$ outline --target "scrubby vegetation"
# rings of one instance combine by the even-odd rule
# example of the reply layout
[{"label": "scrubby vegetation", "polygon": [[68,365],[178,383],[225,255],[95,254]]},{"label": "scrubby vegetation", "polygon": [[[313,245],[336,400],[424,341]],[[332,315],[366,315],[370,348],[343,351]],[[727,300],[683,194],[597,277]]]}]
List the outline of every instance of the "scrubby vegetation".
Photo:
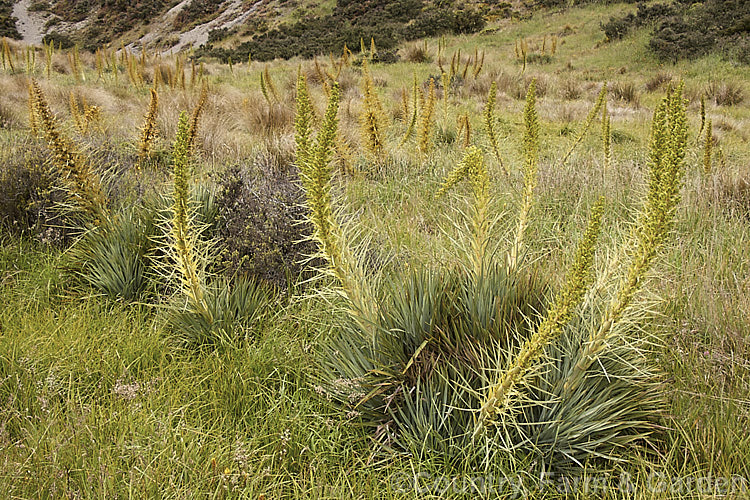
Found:
[{"label": "scrubby vegetation", "polygon": [[[249,53],[255,60],[262,61],[299,56],[307,58],[340,50],[345,45],[355,51],[359,50],[361,40],[375,39],[380,50],[392,50],[401,40],[410,40],[450,33],[456,34],[477,32],[485,26],[484,11],[456,2],[429,2],[422,0],[399,1],[395,0],[338,0],[331,15],[307,18],[294,22],[285,23],[266,31],[254,32],[251,39],[232,49],[205,47],[201,52],[226,61],[230,58],[235,61],[247,60]],[[380,54],[381,59],[386,55]]]},{"label": "scrubby vegetation", "polygon": [[637,27],[648,26],[653,29],[649,43],[649,48],[662,59],[674,62],[681,58],[693,58],[714,51],[745,64],[750,64],[750,5],[745,1],[703,0],[701,1],[682,1],[667,3],[638,4],[637,12],[612,18],[601,27],[609,39],[621,38]]},{"label": "scrubby vegetation", "polygon": [[19,39],[21,38],[16,26],[16,20],[12,15],[13,2],[9,0],[2,0],[0,3],[0,37],[6,37],[14,39]]},{"label": "scrubby vegetation", "polygon": [[263,63],[107,50],[35,50],[4,39],[0,75],[0,375],[0,491],[3,497],[49,497],[430,498],[744,498],[750,490],[750,339],[750,267],[746,253],[750,237],[748,68],[709,54],[665,68],[646,46],[643,28],[601,44],[600,20],[634,7],[591,4],[521,21],[496,20],[483,32],[396,43],[389,49],[406,57],[385,65],[379,36],[335,47],[330,56]]}]

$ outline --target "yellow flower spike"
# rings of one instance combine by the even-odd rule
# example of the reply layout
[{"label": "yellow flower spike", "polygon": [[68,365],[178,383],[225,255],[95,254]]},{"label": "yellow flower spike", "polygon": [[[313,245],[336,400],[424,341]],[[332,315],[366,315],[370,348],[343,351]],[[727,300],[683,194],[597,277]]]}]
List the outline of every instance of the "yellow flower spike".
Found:
[{"label": "yellow flower spike", "polygon": [[579,386],[586,372],[604,350],[613,331],[636,294],[672,228],[677,205],[680,200],[680,190],[684,173],[684,163],[687,140],[687,126],[685,106],[682,94],[684,84],[680,84],[676,91],[664,98],[654,113],[651,136],[649,162],[649,189],[646,202],[630,237],[634,242],[629,253],[630,265],[619,285],[619,291],[613,298],[605,312],[601,325],[590,337],[566,381],[564,388],[565,394],[569,394]]},{"label": "yellow flower spike", "polygon": [[500,412],[508,409],[510,396],[514,387],[519,384],[535,362],[543,355],[544,349],[560,335],[573,316],[575,310],[583,300],[584,296],[592,281],[592,270],[596,245],[601,229],[601,221],[604,209],[604,198],[600,197],[592,208],[588,226],[577,248],[574,261],[568,272],[562,288],[555,296],[545,317],[531,337],[526,341],[508,369],[500,376],[497,383],[489,388],[487,397],[482,405],[474,433],[476,437],[488,423]]},{"label": "yellow flower spike", "polygon": [[491,85],[486,106],[485,107],[483,115],[489,139],[494,152],[504,174],[508,176],[509,174],[505,166],[501,155],[495,130],[494,117],[494,112],[496,101],[497,85],[494,80]]},{"label": "yellow flower spike", "polygon": [[145,118],[145,122],[141,130],[141,137],[139,145],[139,165],[151,158],[153,151],[153,146],[158,136],[158,131],[156,122],[158,111],[158,95],[156,90],[152,88],[148,110]]},{"label": "yellow flower spike", "polygon": [[522,202],[515,239],[508,259],[508,267],[511,273],[517,268],[520,250],[523,243],[524,234],[529,222],[529,215],[532,207],[534,190],[537,183],[539,131],[539,121],[536,109],[536,80],[533,79],[527,92],[524,114],[524,131],[523,146],[525,158],[523,170],[524,180],[522,195]]}]

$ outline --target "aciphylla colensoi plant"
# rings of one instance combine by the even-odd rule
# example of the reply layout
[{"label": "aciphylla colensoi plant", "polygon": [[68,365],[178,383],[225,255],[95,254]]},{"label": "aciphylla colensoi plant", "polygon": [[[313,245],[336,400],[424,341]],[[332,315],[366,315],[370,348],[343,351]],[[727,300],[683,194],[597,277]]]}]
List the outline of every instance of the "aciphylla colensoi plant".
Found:
[{"label": "aciphylla colensoi plant", "polygon": [[601,266],[610,274],[596,276],[597,246],[602,226],[607,224],[604,198],[595,201],[564,275],[544,275],[530,261],[527,228],[534,215],[540,125],[536,109],[535,84],[529,85],[523,119],[523,180],[519,220],[511,234],[499,234],[498,216],[492,213],[491,181],[482,150],[472,146],[434,195],[439,196],[467,181],[471,190],[464,210],[462,255],[451,268],[421,265],[376,278],[367,273],[356,249],[350,248],[334,207],[332,158],[337,126],[339,87],[333,86],[321,129],[314,135],[310,99],[305,81],[299,80],[296,125],[297,161],[316,241],[327,264],[321,272],[330,276],[345,311],[324,352],[322,390],[356,423],[370,427],[384,449],[476,470],[499,467],[504,473],[529,472],[531,463],[550,471],[581,467],[593,460],[613,464],[634,455],[633,448],[645,450],[657,430],[662,403],[650,354],[655,339],[646,332],[647,308],[639,293],[673,226],[683,176],[687,130],[682,87],[669,92],[654,111],[645,198],[630,232],[618,252],[620,265]]}]

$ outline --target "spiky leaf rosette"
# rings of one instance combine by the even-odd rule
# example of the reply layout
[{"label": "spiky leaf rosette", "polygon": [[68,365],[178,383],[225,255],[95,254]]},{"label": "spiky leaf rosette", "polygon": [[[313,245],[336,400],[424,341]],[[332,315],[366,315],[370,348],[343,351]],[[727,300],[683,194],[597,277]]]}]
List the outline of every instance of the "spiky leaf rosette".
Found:
[{"label": "spiky leaf rosette", "polygon": [[[597,460],[627,460],[626,450],[646,443],[661,409],[648,356],[650,341],[642,333],[643,314],[632,308],[619,309],[620,300],[635,293],[627,287],[608,292],[620,319],[607,332],[617,331],[618,342],[593,343],[614,306],[600,303],[601,290],[587,291],[592,279],[593,256],[603,210],[602,201],[594,205],[590,222],[579,243],[570,270],[552,294],[546,280],[531,270],[527,259],[517,259],[512,266],[494,261],[485,253],[482,273],[474,273],[462,262],[454,262],[437,269],[419,265],[410,273],[397,273],[383,284],[383,300],[366,326],[352,306],[340,329],[334,332],[324,356],[324,380],[319,390],[347,409],[347,416],[375,429],[376,436],[391,449],[395,446],[421,459],[439,460],[470,469],[499,467],[502,473],[515,474],[534,463],[544,471],[578,467]],[[669,227],[678,194],[674,180],[680,178],[682,148],[681,100],[669,97],[671,118],[655,118],[654,141],[671,147],[652,151],[651,191],[644,214],[641,227]],[[526,183],[529,207],[536,178],[537,124],[532,87],[525,114]],[[649,244],[660,244],[662,236],[636,229],[638,243],[629,252],[637,270],[653,257]],[[464,178],[484,178],[476,151],[471,151],[445,183],[450,187]],[[475,182],[475,204],[482,201],[482,182]]]},{"label": "spiky leaf rosette", "polygon": [[169,326],[176,334],[179,341],[184,347],[194,349],[212,349],[237,346],[254,338],[256,326],[266,314],[271,300],[269,290],[256,281],[239,277],[230,282],[220,279],[206,286],[205,301],[205,311],[193,308],[175,309],[169,316]]},{"label": "spiky leaf rosette", "polygon": [[518,339],[527,336],[537,312],[543,309],[544,284],[536,275],[523,271],[510,276],[504,266],[493,266],[478,279],[458,268],[452,271],[421,270],[402,276],[395,276],[385,284],[385,300],[379,310],[374,342],[369,341],[368,334],[354,321],[348,321],[332,340],[325,362],[328,368],[324,388],[330,396],[359,416],[364,425],[382,429],[389,428],[398,443],[408,449],[423,443],[422,453],[441,452],[449,456],[457,452],[454,446],[464,446],[470,441],[471,425],[483,379],[477,375],[491,369],[494,349],[517,347]]},{"label": "spiky leaf rosette", "polygon": [[139,299],[149,286],[148,271],[155,232],[154,215],[147,210],[129,209],[117,214],[100,226],[89,231],[71,248],[70,254],[74,272],[81,281],[96,291],[111,298],[132,301]]},{"label": "spiky leaf rosette", "polygon": [[216,209],[212,192],[191,186],[190,151],[190,128],[187,113],[181,112],[177,134],[173,148],[173,186],[170,200],[163,200],[169,208],[156,209],[163,235],[157,242],[159,249],[166,257],[157,270],[163,282],[176,291],[176,296],[166,305],[166,319],[167,327],[182,346],[193,349],[212,349],[235,346],[252,337],[253,326],[265,314],[270,298],[268,291],[255,281],[237,280],[233,283],[225,280],[212,280],[207,270],[213,256],[213,242],[204,238],[205,227],[215,215]]}]

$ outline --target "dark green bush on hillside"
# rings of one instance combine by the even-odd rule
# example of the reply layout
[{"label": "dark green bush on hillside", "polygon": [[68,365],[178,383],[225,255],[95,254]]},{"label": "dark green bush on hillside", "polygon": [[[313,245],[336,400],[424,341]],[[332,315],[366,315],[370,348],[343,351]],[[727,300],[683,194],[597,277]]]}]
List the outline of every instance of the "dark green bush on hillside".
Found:
[{"label": "dark green bush on hillside", "polygon": [[210,21],[219,11],[220,6],[225,0],[193,0],[183,8],[176,16],[173,24],[175,29],[186,29],[199,24]]},{"label": "dark green bush on hillside", "polygon": [[[210,44],[198,53],[217,57],[225,61],[230,57],[234,60],[245,60],[250,52],[254,60],[263,61],[279,58],[287,59],[295,56],[310,57],[331,52],[340,52],[345,44],[353,51],[359,50],[361,38],[369,45],[370,38],[374,39],[379,50],[387,51],[394,48],[402,40],[408,40],[448,33],[471,33],[482,29],[485,25],[484,12],[466,6],[458,2],[446,1],[429,5],[423,0],[338,0],[332,14],[320,17],[312,17],[281,25],[271,30],[260,30],[256,25],[246,33],[254,33],[253,38],[232,49],[213,48]],[[212,41],[219,37],[217,32]]]},{"label": "dark green bush on hillside", "polygon": [[720,51],[724,56],[746,64],[750,63],[750,2],[743,0],[680,0],[674,3],[659,3],[651,4],[639,3],[637,12],[613,18],[601,26],[605,34],[611,40],[622,38],[633,29],[649,25],[655,26],[649,42],[649,49],[662,59],[674,62],[682,58],[692,58],[714,51]]},{"label": "dark green bush on hillside", "polygon": [[164,0],[58,0],[52,9],[52,13],[65,21],[76,22],[88,19],[89,23],[86,28],[76,34],[73,38],[87,49],[92,50],[112,41],[123,33],[141,24],[147,24],[153,19],[159,16],[171,2]]},{"label": "dark green bush on hillside", "polygon": [[638,8],[636,13],[630,13],[624,16],[618,17],[613,17],[605,24],[601,26],[608,39],[612,40],[621,38],[628,34],[632,29],[654,23],[660,20],[677,14],[677,10],[674,6],[664,3],[649,4],[639,3]]},{"label": "dark green bush on hillside", "polygon": [[0,0],[0,37],[6,37],[14,39],[21,39],[20,33],[17,31],[16,22],[16,18],[12,16],[12,9],[14,2],[7,0]]},{"label": "dark green bush on hillside", "polygon": [[72,39],[68,36],[64,34],[56,32],[51,32],[44,35],[43,40],[43,44],[49,44],[54,43],[55,48],[64,49],[72,48],[75,44]]},{"label": "dark green bush on hillside", "polygon": [[681,58],[689,58],[699,56],[712,51],[719,51],[726,57],[746,64],[750,63],[750,3],[745,0],[707,0],[700,4],[696,3],[689,8],[685,8],[681,14],[663,20],[653,33],[649,45],[650,49],[663,59],[675,61]]}]

